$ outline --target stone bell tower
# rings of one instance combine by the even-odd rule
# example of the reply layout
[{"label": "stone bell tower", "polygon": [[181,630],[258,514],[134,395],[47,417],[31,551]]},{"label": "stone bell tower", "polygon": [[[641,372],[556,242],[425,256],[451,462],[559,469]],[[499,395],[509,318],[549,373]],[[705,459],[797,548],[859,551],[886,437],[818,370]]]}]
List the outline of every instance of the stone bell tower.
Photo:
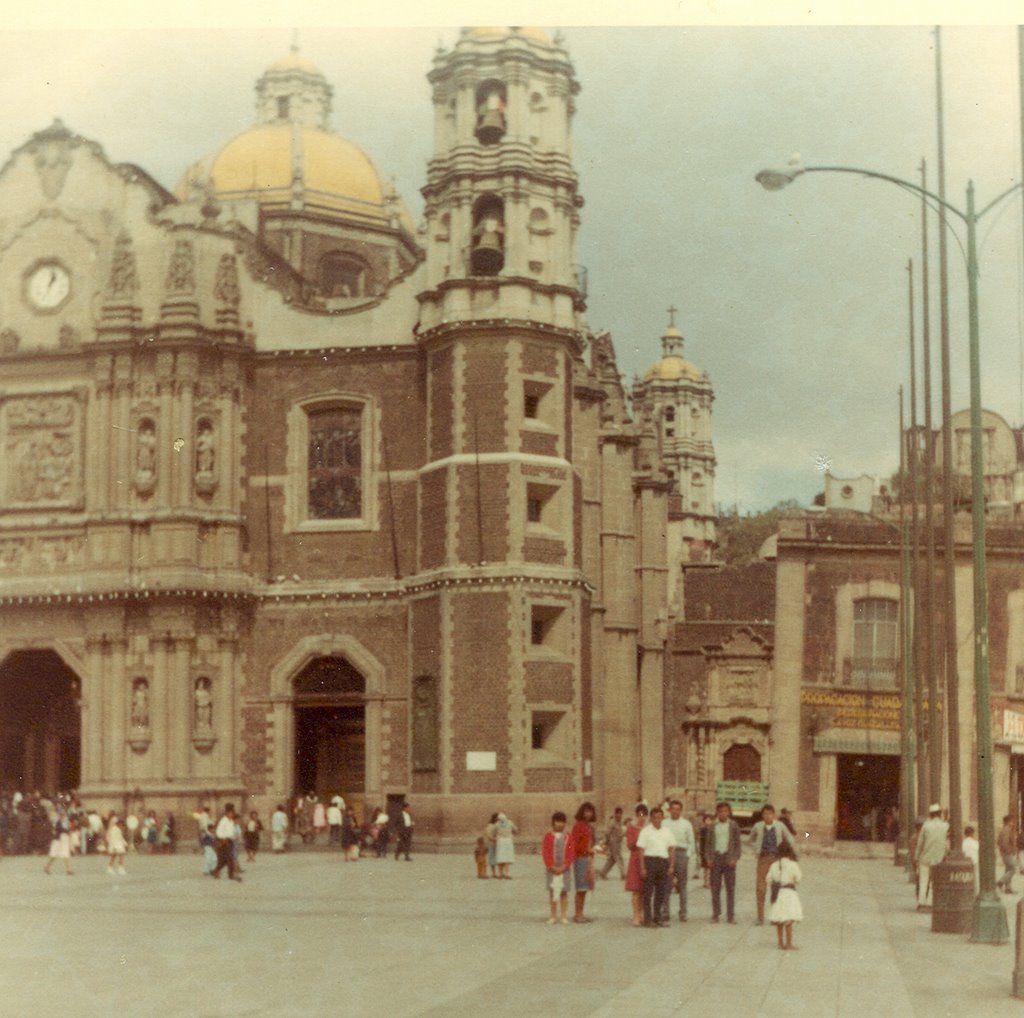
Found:
[{"label": "stone bell tower", "polygon": [[590,601],[581,570],[581,482],[573,457],[573,365],[582,348],[578,317],[584,305],[573,251],[581,201],[570,157],[570,125],[577,86],[565,49],[537,28],[464,29],[452,50],[438,52],[430,75],[435,109],[435,147],[426,183],[427,266],[418,337],[426,356],[428,409],[427,463],[419,473],[420,574],[432,580],[413,607],[413,676],[437,677],[441,735],[439,767],[432,773],[414,773],[413,791],[420,802],[432,792],[440,815],[469,818],[497,793],[524,819],[545,815],[554,802],[592,788],[590,710]]}]

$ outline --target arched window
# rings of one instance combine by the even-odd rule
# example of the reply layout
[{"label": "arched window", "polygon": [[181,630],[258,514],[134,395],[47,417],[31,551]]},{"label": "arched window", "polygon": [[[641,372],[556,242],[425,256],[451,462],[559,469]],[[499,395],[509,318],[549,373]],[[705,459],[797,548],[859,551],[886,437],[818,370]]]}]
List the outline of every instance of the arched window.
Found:
[{"label": "arched window", "polygon": [[308,411],[308,515],[310,519],[354,519],[362,516],[362,409],[356,406],[332,406]]},{"label": "arched window", "polygon": [[475,96],[477,115],[475,134],[482,145],[493,145],[498,143],[505,134],[507,125],[505,112],[506,106],[506,88],[503,82],[493,79],[488,79],[477,86]]},{"label": "arched window", "polygon": [[504,203],[497,195],[487,194],[478,199],[474,206],[473,215],[473,229],[471,259],[471,272],[476,275],[496,275],[504,265]]},{"label": "arched window", "polygon": [[847,680],[849,684],[871,688],[891,688],[895,687],[896,671],[898,607],[897,601],[885,598],[865,598],[853,602],[853,656],[847,671]]},{"label": "arched window", "polygon": [[339,252],[330,252],[322,257],[319,264],[319,280],[321,292],[328,297],[361,297],[367,294],[367,265],[356,256]]}]

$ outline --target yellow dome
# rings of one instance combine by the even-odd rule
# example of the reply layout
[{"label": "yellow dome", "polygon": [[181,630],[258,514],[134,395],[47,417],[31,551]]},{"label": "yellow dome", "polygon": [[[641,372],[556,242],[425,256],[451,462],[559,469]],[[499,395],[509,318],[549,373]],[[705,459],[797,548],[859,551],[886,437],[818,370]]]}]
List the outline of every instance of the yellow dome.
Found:
[{"label": "yellow dome", "polygon": [[679,381],[683,380],[702,381],[704,376],[702,372],[692,363],[679,356],[669,355],[664,357],[649,369],[644,376],[645,380]]},{"label": "yellow dome", "polygon": [[[186,199],[194,187],[208,185],[215,196],[228,201],[255,197],[262,205],[289,205],[293,199],[293,172],[297,167],[301,180],[301,198],[306,205],[343,212],[386,225],[389,218],[389,210],[380,176],[371,159],[355,144],[331,132],[289,123],[281,123],[255,127],[236,136],[211,158],[194,165],[179,184],[176,193]],[[399,213],[406,228],[412,230],[411,219],[403,203],[399,201]]]},{"label": "yellow dome", "polygon": [[268,67],[268,72],[298,70],[313,75],[323,77],[322,73],[314,63],[296,52],[291,52],[273,63]]}]

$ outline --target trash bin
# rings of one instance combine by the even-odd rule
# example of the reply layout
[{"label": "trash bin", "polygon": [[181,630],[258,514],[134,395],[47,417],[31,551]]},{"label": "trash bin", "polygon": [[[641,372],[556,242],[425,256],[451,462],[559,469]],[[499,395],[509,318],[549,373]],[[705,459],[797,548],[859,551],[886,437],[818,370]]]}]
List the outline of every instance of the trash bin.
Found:
[{"label": "trash bin", "polygon": [[932,884],[933,903],[932,908],[932,932],[945,933],[966,933],[971,930],[973,922],[973,904],[975,895],[973,862],[965,858],[948,859],[932,867],[930,872]]}]

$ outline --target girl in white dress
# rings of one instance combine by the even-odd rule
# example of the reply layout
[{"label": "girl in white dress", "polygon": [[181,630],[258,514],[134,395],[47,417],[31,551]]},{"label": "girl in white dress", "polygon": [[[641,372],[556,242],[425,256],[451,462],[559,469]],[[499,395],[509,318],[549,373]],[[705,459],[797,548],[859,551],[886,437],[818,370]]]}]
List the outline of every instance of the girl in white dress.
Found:
[{"label": "girl in white dress", "polygon": [[115,863],[117,863],[116,873],[125,874],[124,864],[127,847],[125,836],[121,828],[116,814],[112,813],[106,835],[107,847],[109,858],[107,870],[108,874],[115,874]]},{"label": "girl in white dress", "polygon": [[802,921],[803,916],[801,904],[796,888],[802,876],[796,857],[795,851],[787,841],[783,840],[778,848],[778,857],[768,870],[767,878],[770,888],[776,883],[780,884],[777,896],[770,905],[769,920],[776,927],[779,950],[795,950],[792,940],[793,923]]}]

